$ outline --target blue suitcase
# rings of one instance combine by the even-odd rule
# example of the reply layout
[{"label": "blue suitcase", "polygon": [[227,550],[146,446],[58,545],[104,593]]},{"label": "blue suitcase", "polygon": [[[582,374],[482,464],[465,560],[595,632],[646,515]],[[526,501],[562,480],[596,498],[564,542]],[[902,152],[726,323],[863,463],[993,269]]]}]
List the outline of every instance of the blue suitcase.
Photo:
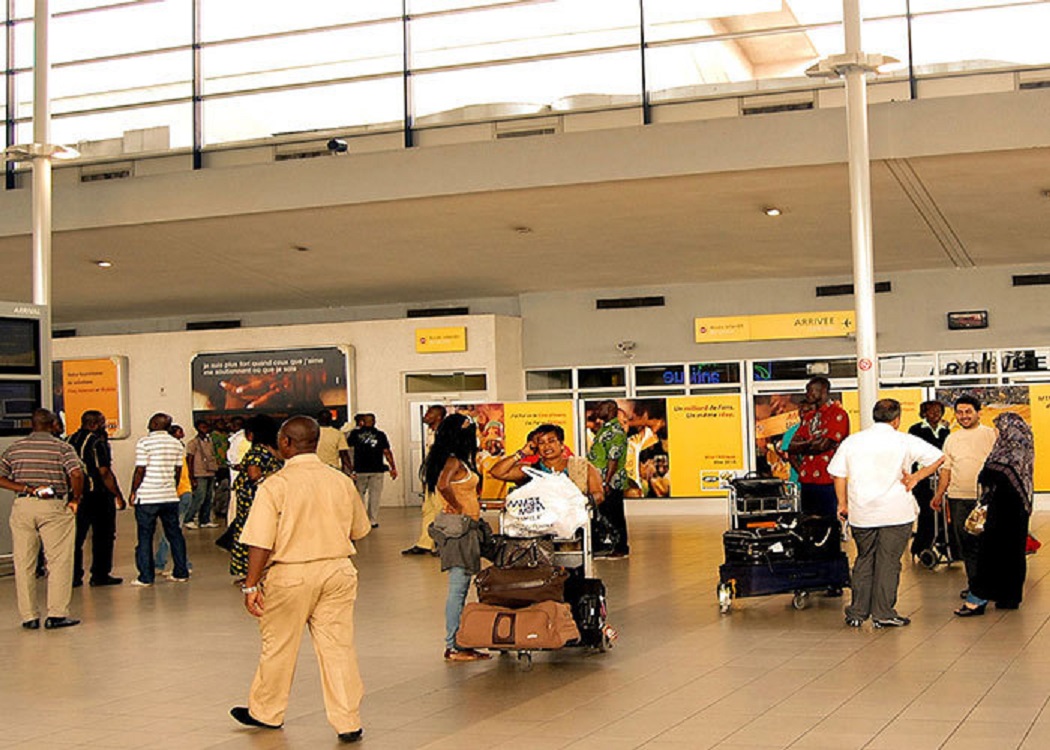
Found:
[{"label": "blue suitcase", "polygon": [[845,553],[840,552],[836,556],[825,559],[791,560],[757,563],[728,562],[720,566],[718,593],[720,608],[723,613],[728,612],[733,598],[789,593],[794,594],[793,604],[796,609],[803,609],[807,605],[809,592],[843,588],[849,586],[849,563]]}]

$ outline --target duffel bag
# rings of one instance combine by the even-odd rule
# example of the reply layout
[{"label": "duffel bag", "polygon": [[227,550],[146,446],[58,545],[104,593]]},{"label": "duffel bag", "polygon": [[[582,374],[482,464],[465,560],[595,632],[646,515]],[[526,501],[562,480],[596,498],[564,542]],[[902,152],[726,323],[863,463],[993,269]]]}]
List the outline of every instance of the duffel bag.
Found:
[{"label": "duffel bag", "polygon": [[778,528],[772,529],[757,528],[725,531],[723,535],[725,562],[768,562],[795,558],[800,544],[800,537],[792,531]]},{"label": "duffel bag", "polygon": [[568,604],[546,601],[521,609],[512,609],[472,602],[465,605],[456,639],[458,646],[465,648],[530,649],[555,649],[563,647],[568,641],[578,639],[580,635]]},{"label": "duffel bag", "polygon": [[506,568],[488,567],[478,574],[475,581],[478,598],[481,603],[505,607],[521,607],[544,601],[563,602],[565,582],[569,575],[562,569],[547,565],[530,568]]}]

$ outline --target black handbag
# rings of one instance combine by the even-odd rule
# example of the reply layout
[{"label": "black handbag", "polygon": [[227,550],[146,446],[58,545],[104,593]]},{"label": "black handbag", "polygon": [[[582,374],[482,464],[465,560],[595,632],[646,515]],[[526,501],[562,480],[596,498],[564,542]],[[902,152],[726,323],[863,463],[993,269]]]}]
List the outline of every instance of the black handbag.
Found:
[{"label": "black handbag", "polygon": [[234,545],[237,541],[238,534],[236,532],[236,527],[230,524],[219,537],[215,539],[215,545],[227,551],[232,551]]},{"label": "black handbag", "polygon": [[591,531],[592,553],[596,555],[612,553],[620,543],[621,534],[608,518],[595,507],[591,523]]}]

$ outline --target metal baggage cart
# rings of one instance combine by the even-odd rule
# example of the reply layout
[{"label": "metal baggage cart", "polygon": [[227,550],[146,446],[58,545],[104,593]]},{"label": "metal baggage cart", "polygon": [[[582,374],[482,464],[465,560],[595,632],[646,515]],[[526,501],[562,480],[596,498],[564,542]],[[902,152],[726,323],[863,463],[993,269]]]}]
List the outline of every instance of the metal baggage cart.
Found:
[{"label": "metal baggage cart", "polygon": [[[729,613],[734,598],[791,593],[793,608],[800,610],[808,605],[810,592],[842,588],[849,585],[849,565],[844,552],[818,559],[757,560],[751,563],[726,561],[721,567],[717,595],[720,612]],[[795,484],[774,478],[764,478],[748,475],[730,481],[728,485],[728,520],[730,530],[765,529],[781,529],[789,531],[800,528],[801,517],[798,488]]]}]

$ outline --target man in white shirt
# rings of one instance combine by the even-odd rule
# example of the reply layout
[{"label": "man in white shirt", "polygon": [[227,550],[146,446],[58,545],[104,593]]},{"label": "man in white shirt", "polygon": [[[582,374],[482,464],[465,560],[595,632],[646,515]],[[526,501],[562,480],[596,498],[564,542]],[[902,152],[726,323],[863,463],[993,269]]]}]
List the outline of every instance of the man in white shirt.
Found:
[{"label": "man in white shirt", "polygon": [[170,415],[158,413],[151,417],[148,424],[149,434],[137,441],[135,468],[128,502],[134,507],[138,531],[136,553],[136,564],[139,576],[132,582],[133,586],[148,587],[153,585],[155,574],[155,562],[153,550],[153,539],[158,518],[171,549],[173,564],[172,581],[179,583],[187,581],[189,577],[185,541],[180,526],[177,486],[182,469],[185,450],[181,442],[167,432],[172,422]]},{"label": "man in white shirt", "polygon": [[968,586],[959,593],[964,600],[969,592],[969,582],[974,580],[976,570],[978,538],[965,531],[965,521],[976,505],[979,494],[977,478],[996,440],[996,430],[980,423],[980,403],[973,395],[963,394],[954,403],[955,419],[961,428],[951,433],[945,441],[943,449],[946,459],[939,475],[938,489],[930,505],[936,510],[940,510],[946,496],[949,503],[953,540],[963,559],[968,581]]},{"label": "man in white shirt", "polygon": [[[917,514],[917,504],[911,491],[916,484],[934,473],[945,460],[941,451],[917,437],[897,431],[902,417],[900,403],[892,399],[882,399],[872,408],[875,425],[844,439],[827,469],[833,478],[840,519],[849,522],[858,552],[852,572],[852,601],[846,609],[846,623],[852,627],[860,627],[870,615],[876,628],[907,626],[911,621],[895,611],[902,556]],[[914,473],[908,473],[914,462],[923,467]]]}]

